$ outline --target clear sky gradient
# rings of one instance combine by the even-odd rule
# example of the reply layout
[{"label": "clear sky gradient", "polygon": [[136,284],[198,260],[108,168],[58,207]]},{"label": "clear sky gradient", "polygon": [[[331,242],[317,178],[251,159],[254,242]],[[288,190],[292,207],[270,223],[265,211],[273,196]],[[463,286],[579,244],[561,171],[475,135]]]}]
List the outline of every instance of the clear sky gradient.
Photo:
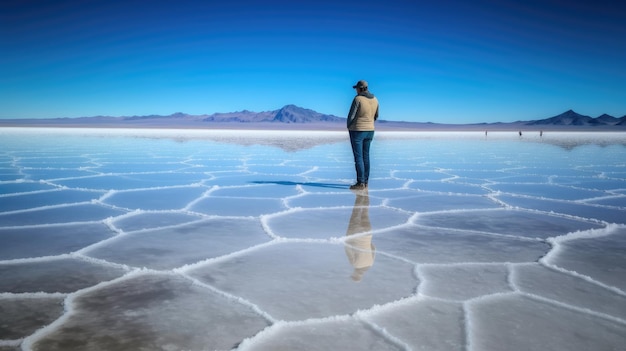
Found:
[{"label": "clear sky gradient", "polygon": [[97,0],[71,1],[7,0],[0,3],[0,118],[41,118],[107,115],[116,116],[183,113],[198,114],[247,110],[268,111],[292,104],[345,118],[354,92],[351,85],[364,78],[381,103],[381,118],[386,120],[455,123],[505,122],[548,118],[569,109],[594,117],[606,113],[619,117],[626,114],[626,5],[618,1],[519,0],[357,1],[324,0],[308,1],[237,0],[219,1],[126,1]]}]

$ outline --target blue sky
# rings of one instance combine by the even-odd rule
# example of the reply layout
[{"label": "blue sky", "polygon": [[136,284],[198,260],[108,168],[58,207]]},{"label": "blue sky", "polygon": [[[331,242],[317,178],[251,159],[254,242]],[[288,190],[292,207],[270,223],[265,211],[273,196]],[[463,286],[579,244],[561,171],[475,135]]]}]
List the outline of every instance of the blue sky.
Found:
[{"label": "blue sky", "polygon": [[197,114],[246,110],[269,111],[290,104],[344,117],[354,95],[353,84],[360,79],[369,80],[371,90],[381,101],[381,119],[449,123],[471,123],[542,119],[570,110],[595,117],[607,113],[620,118],[626,113],[626,5],[604,0],[581,2],[560,0],[496,1],[368,1],[269,1],[136,1],[68,1],[10,0],[0,3],[0,118],[40,118],[106,115],[113,116],[184,113]]}]

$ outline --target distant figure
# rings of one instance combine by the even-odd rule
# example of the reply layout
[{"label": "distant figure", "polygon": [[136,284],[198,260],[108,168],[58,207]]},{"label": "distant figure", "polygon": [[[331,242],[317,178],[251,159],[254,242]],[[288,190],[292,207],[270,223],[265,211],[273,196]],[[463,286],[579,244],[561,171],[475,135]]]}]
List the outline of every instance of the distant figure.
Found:
[{"label": "distant figure", "polygon": [[346,235],[348,238],[345,242],[345,252],[350,263],[355,268],[351,276],[353,281],[357,282],[361,281],[364,274],[374,264],[375,252],[375,248],[372,242],[371,225],[369,217],[369,197],[366,191],[356,193],[356,196]]},{"label": "distant figure", "polygon": [[485,134],[486,137],[488,133],[488,132],[486,129]]},{"label": "distant figure", "polygon": [[522,131],[520,131],[518,132],[520,137],[522,136]]},{"label": "distant figure", "polygon": [[543,131],[541,130],[539,134],[541,138],[543,135]]},{"label": "distant figure", "polygon": [[379,105],[377,98],[368,91],[368,83],[364,80],[360,80],[353,87],[356,91],[357,95],[353,99],[347,119],[347,130],[348,128],[354,158],[356,173],[356,183],[350,186],[350,190],[362,190],[367,189],[370,171],[370,161],[369,157],[370,145],[374,136],[374,122],[378,119]]}]

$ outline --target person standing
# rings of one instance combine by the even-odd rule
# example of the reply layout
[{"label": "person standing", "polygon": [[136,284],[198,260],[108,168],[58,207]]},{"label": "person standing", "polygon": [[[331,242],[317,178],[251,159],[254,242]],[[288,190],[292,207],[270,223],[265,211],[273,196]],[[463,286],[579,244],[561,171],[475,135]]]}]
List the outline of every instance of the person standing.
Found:
[{"label": "person standing", "polygon": [[349,132],[350,140],[354,158],[356,173],[356,183],[350,186],[350,190],[363,190],[367,188],[368,184],[370,169],[370,161],[369,157],[370,149],[370,145],[374,136],[374,122],[378,119],[379,109],[379,104],[377,98],[369,91],[367,81],[363,80],[359,80],[353,87],[356,91],[357,95],[353,99],[347,119],[347,128]]}]

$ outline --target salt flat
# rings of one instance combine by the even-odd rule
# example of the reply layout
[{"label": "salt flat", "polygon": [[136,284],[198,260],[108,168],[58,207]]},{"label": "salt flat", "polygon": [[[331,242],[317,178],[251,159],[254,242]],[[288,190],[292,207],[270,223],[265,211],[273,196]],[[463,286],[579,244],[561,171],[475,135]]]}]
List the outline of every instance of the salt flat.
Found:
[{"label": "salt flat", "polygon": [[622,133],[554,132],[540,133],[426,132],[377,132],[372,151],[373,169],[368,192],[350,192],[355,172],[345,131],[265,131],[33,128],[0,128],[0,350],[551,350],[621,350],[626,342],[626,137]]}]

